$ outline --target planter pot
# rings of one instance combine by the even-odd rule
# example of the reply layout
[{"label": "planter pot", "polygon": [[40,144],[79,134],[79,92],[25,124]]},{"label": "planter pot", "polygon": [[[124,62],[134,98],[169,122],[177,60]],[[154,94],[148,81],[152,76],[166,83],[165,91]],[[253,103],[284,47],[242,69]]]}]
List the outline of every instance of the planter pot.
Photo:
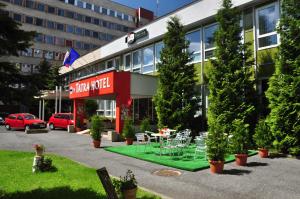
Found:
[{"label": "planter pot", "polygon": [[236,154],[235,157],[236,164],[239,166],[246,166],[247,162],[247,160],[248,154]]},{"label": "planter pot", "polygon": [[94,149],[95,148],[100,148],[101,140],[93,140]]},{"label": "planter pot", "polygon": [[211,173],[222,173],[224,168],[224,161],[215,161],[211,160],[209,161],[210,165],[210,169]]},{"label": "planter pot", "polygon": [[268,149],[261,148],[260,150],[259,148],[259,154],[261,158],[267,158],[268,156]]},{"label": "planter pot", "polygon": [[133,143],[133,138],[126,138],[126,144],[128,145],[132,145]]},{"label": "planter pot", "polygon": [[122,192],[124,199],[136,199],[136,196],[137,188],[133,188],[135,189],[123,190]]}]

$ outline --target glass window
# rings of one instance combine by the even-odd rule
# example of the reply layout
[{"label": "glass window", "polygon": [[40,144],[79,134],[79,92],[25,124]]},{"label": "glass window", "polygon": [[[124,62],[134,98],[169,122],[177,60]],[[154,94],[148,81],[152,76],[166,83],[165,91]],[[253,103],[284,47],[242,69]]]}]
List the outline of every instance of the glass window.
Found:
[{"label": "glass window", "polygon": [[85,16],[85,22],[90,23],[91,23],[91,17]]},{"label": "glass window", "polygon": [[97,32],[93,32],[93,36],[94,38],[98,38],[99,37],[99,33]]},{"label": "glass window", "polygon": [[64,46],[65,42],[64,38],[55,37],[55,45]]},{"label": "glass window", "polygon": [[22,18],[23,17],[19,14],[14,13],[13,18],[15,21],[21,22]]},{"label": "glass window", "polygon": [[59,30],[64,31],[64,25],[59,23],[56,24],[56,29]]},{"label": "glass window", "polygon": [[214,38],[214,34],[216,31],[218,27],[217,23],[212,25],[208,26],[204,28],[204,38],[205,54],[205,59],[206,59],[210,58],[214,56],[215,43]]},{"label": "glass window", "polygon": [[109,16],[115,17],[115,11],[110,9],[109,12]]},{"label": "glass window", "polygon": [[98,114],[104,116],[105,106],[105,100],[98,100],[98,103],[99,107],[98,108],[100,109],[97,110]]},{"label": "glass window", "polygon": [[82,47],[82,43],[79,41],[75,41],[75,48],[81,49]]},{"label": "glass window", "polygon": [[116,57],[118,58],[115,58],[115,67],[118,71],[119,70],[120,64],[120,57]]},{"label": "glass window", "polygon": [[104,33],[100,33],[100,39],[102,40],[106,40],[106,34]]},{"label": "glass window", "polygon": [[66,31],[69,33],[74,33],[74,26],[70,25],[66,25]]},{"label": "glass window", "polygon": [[30,48],[25,49],[27,50],[22,51],[22,56],[27,56],[31,57],[33,55],[32,50],[34,49]]},{"label": "glass window", "polygon": [[95,18],[94,17],[93,22],[95,25],[99,25],[99,19]]},{"label": "glass window", "polygon": [[142,73],[146,73],[153,72],[154,70],[154,51],[153,46],[149,46],[151,47],[144,48],[143,51],[143,62]]},{"label": "glass window", "polygon": [[133,53],[133,69],[140,68],[141,66],[141,51],[139,50],[134,52]]},{"label": "glass window", "polygon": [[54,37],[53,36],[45,35],[45,43],[50,44],[54,44]]},{"label": "glass window", "polygon": [[84,8],[83,3],[82,1],[78,0],[77,1],[77,6],[81,8]]},{"label": "glass window", "polygon": [[37,3],[37,10],[41,11],[45,11],[45,5],[40,3]]},{"label": "glass window", "polygon": [[68,0],[68,4],[70,4],[74,5],[75,4],[75,0]]},{"label": "glass window", "polygon": [[102,14],[103,14],[107,15],[107,9],[102,7]]},{"label": "glass window", "polygon": [[278,44],[278,38],[276,30],[276,24],[278,21],[279,15],[279,11],[278,4],[276,3],[272,3],[272,4],[259,8],[258,8],[256,13],[257,19],[257,23],[258,47],[261,48],[266,47],[273,46]]},{"label": "glass window", "polygon": [[114,67],[114,60],[109,60],[109,62],[108,60],[106,64],[107,68],[111,68]]},{"label": "glass window", "polygon": [[13,0],[14,4],[22,6],[22,0],[14,0],[14,2]]},{"label": "glass window", "polygon": [[47,21],[47,28],[54,29],[55,29],[55,23],[52,21]]},{"label": "glass window", "polygon": [[43,19],[37,18],[36,19],[35,24],[38,26],[43,26]]},{"label": "glass window", "polygon": [[52,60],[54,57],[54,53],[51,51],[44,51],[44,58]]},{"label": "glass window", "polygon": [[34,49],[34,57],[37,57],[42,58],[43,56],[42,50],[38,49]]},{"label": "glass window", "polygon": [[84,43],[84,50],[89,50],[90,48],[90,44]]},{"label": "glass window", "polygon": [[66,17],[71,18],[73,19],[74,17],[74,12],[68,11],[66,11]]},{"label": "glass window", "polygon": [[84,32],[85,32],[85,36],[91,36],[91,31],[87,29],[85,29]]},{"label": "glass window", "polygon": [[158,70],[158,68],[157,63],[158,63],[160,62],[161,52],[164,46],[163,42],[158,42],[160,43],[156,43],[155,46],[155,58],[156,70]]},{"label": "glass window", "polygon": [[94,5],[94,11],[98,13],[100,13],[100,6]]},{"label": "glass window", "polygon": [[111,102],[113,101],[109,100],[105,100],[105,116],[110,117],[111,117],[112,111],[111,113],[112,109],[112,103]]},{"label": "glass window", "polygon": [[249,10],[248,8],[245,12],[244,10],[243,21],[243,28],[246,30],[252,29],[253,27],[253,12],[251,7]]},{"label": "glass window", "polygon": [[107,27],[107,21],[102,21],[102,25],[103,27]]},{"label": "glass window", "polygon": [[60,16],[64,16],[64,10],[62,9],[58,9],[58,13],[56,13]]},{"label": "glass window", "polygon": [[188,40],[190,42],[188,50],[190,53],[194,53],[192,55],[192,62],[200,62],[201,60],[201,34],[200,30],[198,30],[187,34],[186,36],[186,40]]},{"label": "glass window", "polygon": [[91,10],[92,8],[92,4],[88,3],[86,3],[86,7],[84,8],[89,9]]},{"label": "glass window", "polygon": [[126,54],[124,57],[124,64],[125,62],[124,67],[125,67],[124,70],[130,70],[131,66],[131,54],[129,53],[130,54]]},{"label": "glass window", "polygon": [[122,19],[122,13],[117,11],[117,19],[118,17],[121,21]]},{"label": "glass window", "polygon": [[39,42],[44,42],[44,36],[41,34],[37,34],[37,35],[34,39],[34,41]]},{"label": "glass window", "polygon": [[75,18],[75,19],[79,21],[83,21],[83,15],[76,13]]},{"label": "glass window", "polygon": [[124,15],[124,20],[128,21],[129,20],[129,16],[125,14]]},{"label": "glass window", "polygon": [[71,40],[65,40],[65,43],[67,47],[73,47],[73,41]]},{"label": "glass window", "polygon": [[84,34],[83,33],[82,28],[78,27],[75,27],[75,34],[80,35]]},{"label": "glass window", "polygon": [[55,12],[55,8],[51,6],[48,6],[48,13],[54,14]]},{"label": "glass window", "polygon": [[34,2],[30,0],[26,0],[26,6],[27,8],[31,8],[34,9]]}]

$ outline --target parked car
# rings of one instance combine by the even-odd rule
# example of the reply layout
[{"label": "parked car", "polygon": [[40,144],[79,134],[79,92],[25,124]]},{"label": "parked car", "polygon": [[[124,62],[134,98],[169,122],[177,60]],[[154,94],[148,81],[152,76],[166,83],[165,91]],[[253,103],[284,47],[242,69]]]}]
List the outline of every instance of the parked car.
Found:
[{"label": "parked car", "polygon": [[74,124],[73,115],[72,113],[56,113],[51,116],[48,123],[49,124],[49,128],[52,130],[56,128],[62,128],[67,129],[68,125],[72,125]]},{"label": "parked car", "polygon": [[32,129],[40,129],[45,128],[47,127],[47,123],[45,121],[41,120],[35,116],[29,113],[17,113],[13,114],[7,115],[9,116],[5,118],[5,126],[7,130],[14,129],[23,129],[27,130]]},{"label": "parked car", "polygon": [[4,125],[5,124],[5,120],[1,117],[0,118],[0,125]]}]

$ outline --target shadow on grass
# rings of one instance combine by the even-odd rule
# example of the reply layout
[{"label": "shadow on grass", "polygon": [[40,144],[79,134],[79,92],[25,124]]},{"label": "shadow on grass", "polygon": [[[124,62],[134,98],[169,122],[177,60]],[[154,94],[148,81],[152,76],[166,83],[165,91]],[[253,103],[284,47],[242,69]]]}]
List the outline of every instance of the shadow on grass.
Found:
[{"label": "shadow on grass", "polygon": [[84,189],[72,190],[71,188],[67,186],[62,186],[64,187],[57,187],[49,189],[44,189],[40,188],[26,192],[22,192],[6,193],[0,190],[0,198],[3,199],[63,199],[61,198],[68,199],[86,199],[84,198],[91,199],[103,199],[108,198],[104,195],[100,195],[100,194],[93,191],[94,190]]},{"label": "shadow on grass", "polygon": [[268,163],[256,162],[249,162],[251,163],[247,163],[247,167],[251,167],[264,166],[268,166]]},{"label": "shadow on grass", "polygon": [[252,172],[249,170],[245,170],[235,169],[231,169],[229,170],[223,170],[223,173],[221,174],[230,175],[240,175],[249,174]]}]

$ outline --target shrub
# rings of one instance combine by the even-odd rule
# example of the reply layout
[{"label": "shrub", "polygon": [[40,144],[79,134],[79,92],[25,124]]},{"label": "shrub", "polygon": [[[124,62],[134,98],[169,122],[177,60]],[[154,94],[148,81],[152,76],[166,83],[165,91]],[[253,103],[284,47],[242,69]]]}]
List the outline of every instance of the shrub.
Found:
[{"label": "shrub", "polygon": [[120,194],[122,191],[127,190],[133,189],[137,187],[137,182],[135,178],[135,176],[131,170],[128,170],[125,177],[120,176],[120,179],[113,179],[112,181],[117,193]]},{"label": "shrub", "polygon": [[93,115],[95,116],[92,116],[91,121],[91,128],[90,132],[91,136],[94,140],[101,140],[101,134],[104,128],[103,122],[103,118],[97,115]]},{"label": "shrub", "polygon": [[126,118],[124,122],[124,128],[123,126],[122,136],[126,138],[134,138],[135,136],[135,130],[133,124],[133,122],[131,118]]},{"label": "shrub", "polygon": [[266,123],[264,119],[260,119],[255,129],[255,135],[254,133],[253,138],[257,146],[262,148],[267,149],[272,145],[273,139],[272,132],[271,134],[270,128],[267,123]]},{"label": "shrub", "polygon": [[150,123],[150,119],[148,118],[144,118],[141,123],[140,127],[140,131],[142,132],[149,131],[151,130]]},{"label": "shrub", "polygon": [[235,119],[237,120],[234,120],[232,125],[233,127],[232,137],[230,137],[229,141],[229,145],[232,153],[239,154],[247,154],[250,141],[249,140],[249,124],[244,123],[244,121],[239,119]]}]

